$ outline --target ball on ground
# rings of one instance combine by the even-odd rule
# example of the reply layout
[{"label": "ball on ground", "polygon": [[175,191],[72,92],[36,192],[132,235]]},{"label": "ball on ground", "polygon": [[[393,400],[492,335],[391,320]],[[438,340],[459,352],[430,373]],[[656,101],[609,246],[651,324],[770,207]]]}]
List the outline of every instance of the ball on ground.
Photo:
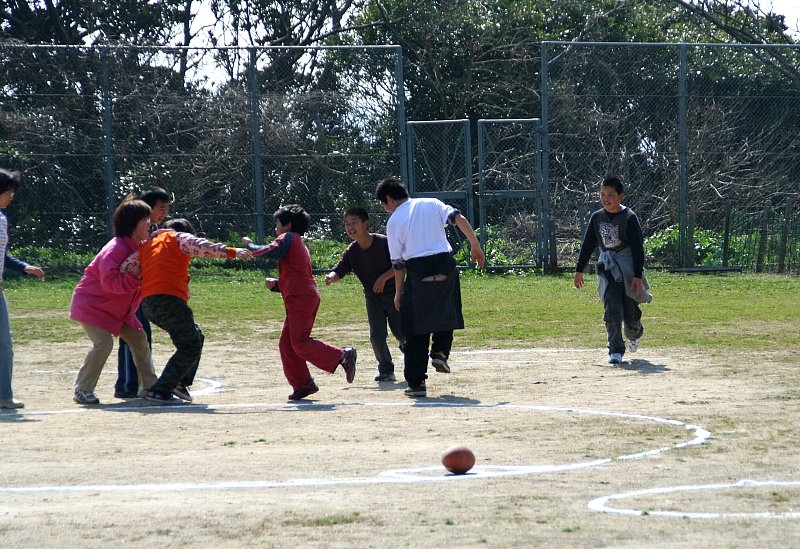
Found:
[{"label": "ball on ground", "polygon": [[451,447],[444,451],[441,458],[442,464],[447,470],[454,474],[464,474],[470,470],[475,464],[475,457],[473,452],[465,446],[461,445],[457,445]]}]

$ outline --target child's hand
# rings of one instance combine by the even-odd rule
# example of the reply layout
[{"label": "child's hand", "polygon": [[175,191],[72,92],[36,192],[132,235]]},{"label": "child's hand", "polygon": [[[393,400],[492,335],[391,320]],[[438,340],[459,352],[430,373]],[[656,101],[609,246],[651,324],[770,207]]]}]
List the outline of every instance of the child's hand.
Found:
[{"label": "child's hand", "polygon": [[268,290],[272,291],[278,283],[278,279],[272,278],[266,278],[265,281],[265,286]]},{"label": "child's hand", "polygon": [[247,245],[252,243],[252,241],[250,238],[246,237],[242,237],[242,245],[246,247]]},{"label": "child's hand", "polygon": [[386,280],[380,277],[379,277],[375,282],[372,289],[375,294],[382,294],[385,286]]},{"label": "child's hand", "polygon": [[334,272],[331,272],[326,275],[324,280],[326,285],[329,285],[336,282],[340,279],[338,275]]},{"label": "child's hand", "polygon": [[252,259],[252,254],[249,250],[242,248],[236,248],[235,253],[236,257],[239,259]]},{"label": "child's hand", "polygon": [[28,274],[36,276],[41,281],[45,276],[45,272],[41,268],[37,266],[30,265],[25,267],[24,272]]}]

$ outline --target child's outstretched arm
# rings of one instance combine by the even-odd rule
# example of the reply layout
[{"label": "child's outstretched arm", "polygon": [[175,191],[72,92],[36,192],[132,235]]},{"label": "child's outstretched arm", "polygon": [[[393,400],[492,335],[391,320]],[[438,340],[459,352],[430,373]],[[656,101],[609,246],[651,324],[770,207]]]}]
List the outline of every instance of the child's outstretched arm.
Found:
[{"label": "child's outstretched arm", "polygon": [[179,246],[182,252],[192,257],[207,257],[248,259],[253,256],[248,250],[228,246],[224,244],[215,243],[203,238],[199,238],[189,233],[177,232],[176,236],[178,240]]},{"label": "child's outstretched arm", "polygon": [[288,253],[293,238],[298,237],[296,233],[287,232],[280,235],[271,243],[267,245],[260,245],[254,244],[250,238],[246,237],[242,237],[242,245],[251,253],[253,257],[265,257],[276,260],[283,258]]}]

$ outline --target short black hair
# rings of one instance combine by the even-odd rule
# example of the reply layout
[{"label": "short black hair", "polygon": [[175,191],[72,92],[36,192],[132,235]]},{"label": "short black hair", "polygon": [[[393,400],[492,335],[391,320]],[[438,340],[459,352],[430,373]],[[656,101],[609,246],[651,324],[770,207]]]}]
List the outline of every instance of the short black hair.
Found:
[{"label": "short black hair", "polygon": [[116,209],[112,217],[115,236],[122,237],[130,237],[138,224],[142,219],[150,218],[151,213],[151,207],[146,203],[137,199],[133,199],[129,194]]},{"label": "short black hair", "polygon": [[300,205],[294,204],[280,206],[273,214],[273,218],[278,221],[283,225],[292,224],[292,232],[297,233],[302,236],[308,230],[310,222],[310,216]]},{"label": "short black hair", "polygon": [[360,206],[352,207],[346,210],[344,215],[345,217],[350,216],[355,216],[359,217],[363,221],[369,221],[369,214],[366,209]]},{"label": "short black hair", "polygon": [[160,187],[152,187],[145,191],[140,195],[139,199],[145,202],[153,208],[159,201],[171,204],[173,196],[164,189]]},{"label": "short black hair", "polygon": [[603,187],[611,187],[615,189],[618,194],[624,194],[624,186],[622,181],[620,177],[616,176],[607,176],[603,181],[601,185]]},{"label": "short black hair", "polygon": [[193,226],[187,219],[183,218],[176,218],[166,222],[164,225],[164,229],[170,229],[179,232],[194,234],[195,230]]},{"label": "short black hair", "polygon": [[401,179],[398,177],[388,177],[381,181],[376,188],[376,197],[381,203],[386,204],[387,202],[386,198],[390,197],[396,200],[401,200],[409,197],[407,190]]},{"label": "short black hair", "polygon": [[3,193],[9,190],[16,191],[21,184],[22,179],[20,172],[14,171],[10,171],[0,168],[0,193]]}]

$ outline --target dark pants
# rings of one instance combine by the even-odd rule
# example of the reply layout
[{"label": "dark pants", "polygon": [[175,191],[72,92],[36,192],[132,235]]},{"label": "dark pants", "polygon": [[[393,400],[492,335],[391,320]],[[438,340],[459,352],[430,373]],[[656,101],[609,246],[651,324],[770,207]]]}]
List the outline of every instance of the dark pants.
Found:
[{"label": "dark pants", "polygon": [[394,305],[394,292],[386,294],[366,295],[366,308],[369,325],[371,346],[378,364],[378,370],[380,374],[394,374],[394,366],[392,358],[387,342],[387,323],[393,335],[403,347],[403,338],[401,324],[401,317]]},{"label": "dark pants", "polygon": [[615,281],[611,274],[602,269],[598,269],[598,276],[605,276],[608,283],[604,297],[604,319],[608,337],[608,347],[609,353],[618,353],[624,356],[626,348],[623,335],[629,339],[636,339],[642,336],[644,330],[641,321],[642,312],[637,302],[626,295],[624,283]]},{"label": "dark pants", "polygon": [[[118,348],[118,377],[114,387],[117,392],[135,394],[139,391],[138,380],[138,373],[130,349],[124,340],[120,337]],[[136,313],[136,317],[140,321],[147,336],[148,344],[152,350],[152,334],[150,324],[143,312],[140,306]]]},{"label": "dark pants", "polygon": [[192,310],[185,301],[177,297],[169,295],[156,295],[145,298],[142,302],[142,308],[147,318],[153,323],[167,332],[176,348],[175,352],[168,361],[158,380],[150,390],[161,395],[169,395],[177,385],[182,384],[187,387],[191,386],[198,368],[204,341],[204,336],[199,326],[195,323]]},{"label": "dark pants", "polygon": [[449,357],[453,341],[453,330],[441,332],[436,332],[432,334],[420,334],[407,337],[404,350],[404,376],[410,387],[418,387],[427,377],[427,372],[430,344],[430,353],[439,352]]}]

